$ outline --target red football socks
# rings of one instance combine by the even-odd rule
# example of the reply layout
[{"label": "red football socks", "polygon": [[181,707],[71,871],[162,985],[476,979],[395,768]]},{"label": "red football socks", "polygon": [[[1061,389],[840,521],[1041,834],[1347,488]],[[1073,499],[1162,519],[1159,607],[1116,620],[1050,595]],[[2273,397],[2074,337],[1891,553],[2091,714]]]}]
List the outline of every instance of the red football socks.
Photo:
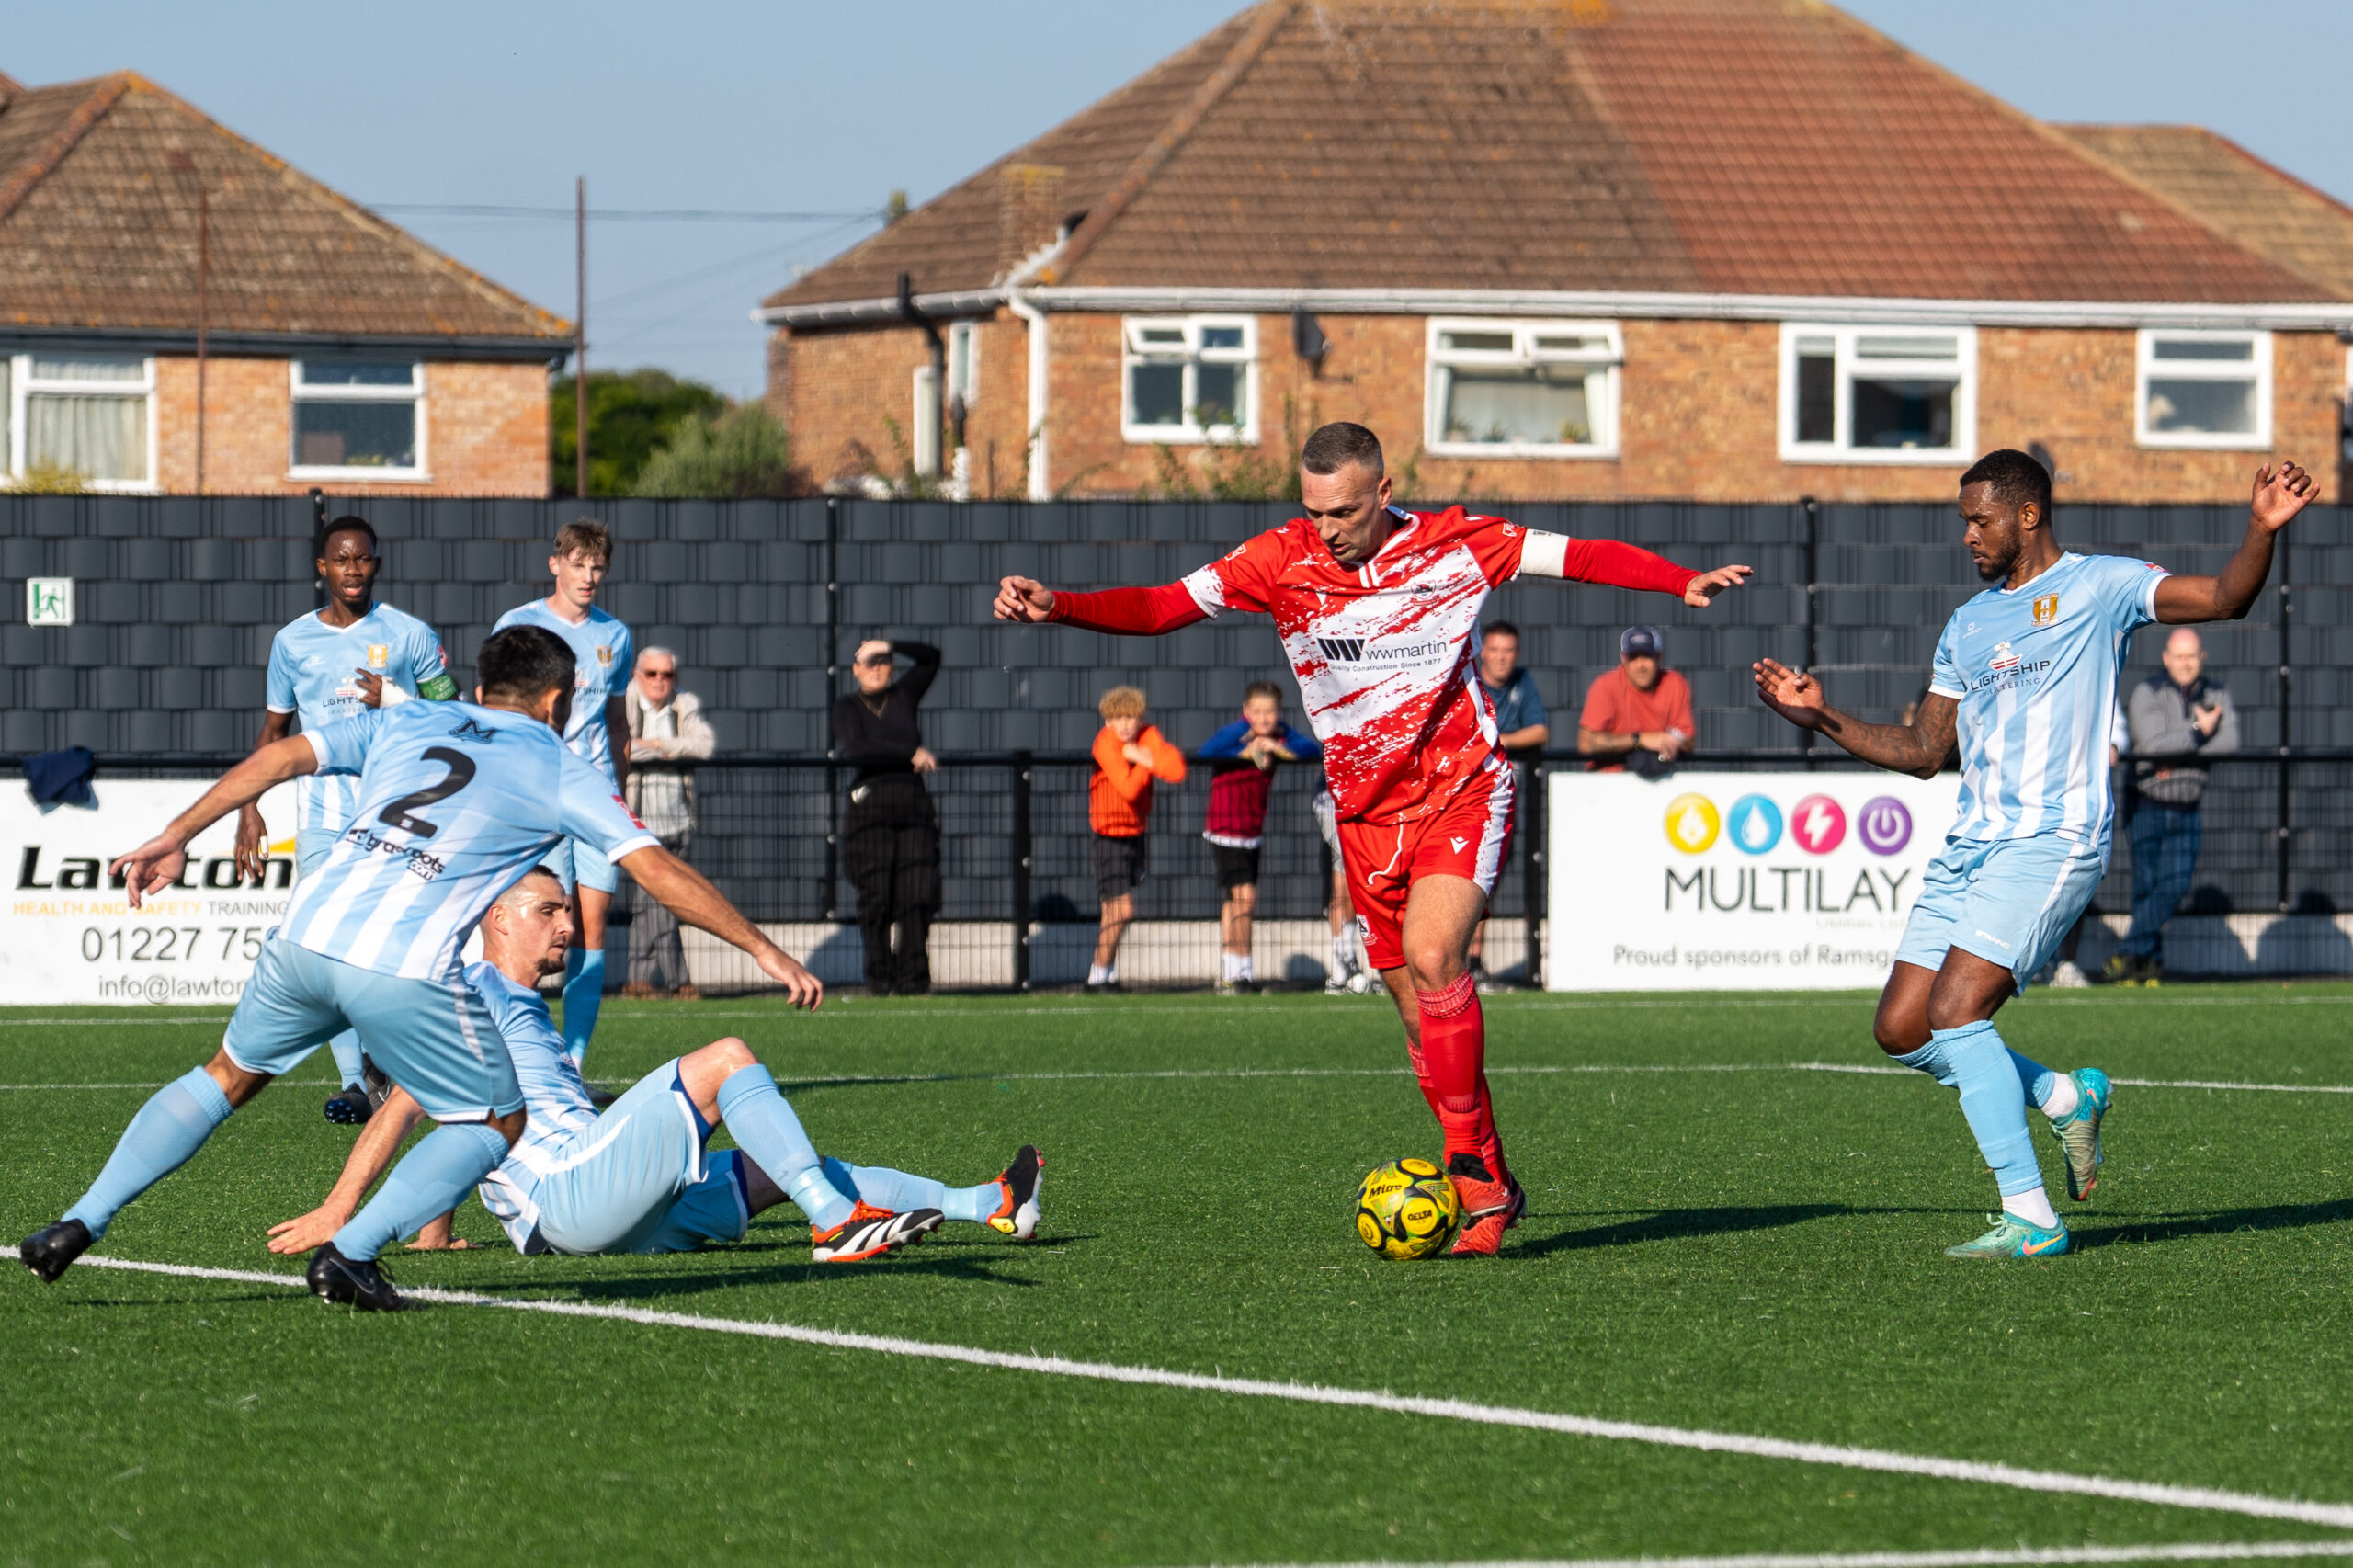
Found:
[{"label": "red football socks", "polygon": [[1466,972],[1447,987],[1417,994],[1421,1029],[1421,1080],[1424,1092],[1444,1130],[1446,1153],[1470,1153],[1480,1156],[1495,1180],[1508,1181],[1483,1070],[1484,1042],[1483,1016],[1472,977]]}]

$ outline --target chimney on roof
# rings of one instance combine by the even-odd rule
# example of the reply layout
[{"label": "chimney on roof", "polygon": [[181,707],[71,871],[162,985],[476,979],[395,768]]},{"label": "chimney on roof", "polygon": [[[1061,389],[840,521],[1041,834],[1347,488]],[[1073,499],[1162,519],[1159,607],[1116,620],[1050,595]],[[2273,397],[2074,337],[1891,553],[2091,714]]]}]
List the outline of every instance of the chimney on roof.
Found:
[{"label": "chimney on roof", "polygon": [[1064,172],[1061,167],[1033,164],[1013,164],[1001,170],[999,185],[999,227],[996,261],[999,277],[1008,275],[1036,251],[1058,240],[1063,217],[1061,196]]}]

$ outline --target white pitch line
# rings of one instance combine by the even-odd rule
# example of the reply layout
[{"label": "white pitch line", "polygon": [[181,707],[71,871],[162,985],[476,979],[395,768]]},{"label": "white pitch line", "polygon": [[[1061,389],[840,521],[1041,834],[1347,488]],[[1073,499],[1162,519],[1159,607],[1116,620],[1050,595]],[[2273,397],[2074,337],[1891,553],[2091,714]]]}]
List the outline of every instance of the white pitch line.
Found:
[{"label": "white pitch line", "polygon": [[[724,1334],[1046,1375],[1386,1412],[1673,1448],[1964,1482],[2353,1528],[2353,1505],[2281,1498],[2220,1489],[2148,1483],[1870,1449],[1595,1418],[1551,1412],[1337,1387],[1224,1377],[981,1348],[774,1323],[716,1318],[616,1305],[495,1297],[430,1288],[414,1288],[404,1292],[416,1300]],[[172,1276],[306,1289],[300,1276],[85,1256],[84,1265]]]},{"label": "white pitch line", "polygon": [[[2353,1556],[2353,1540],[2173,1543],[2160,1545],[1826,1554],[1780,1554],[1541,1560],[1519,1559],[1435,1563],[1422,1568],[2029,1568],[2033,1565],[2086,1564],[2296,1559]],[[1401,1568],[1392,1562],[1295,1565],[1291,1568]]]}]

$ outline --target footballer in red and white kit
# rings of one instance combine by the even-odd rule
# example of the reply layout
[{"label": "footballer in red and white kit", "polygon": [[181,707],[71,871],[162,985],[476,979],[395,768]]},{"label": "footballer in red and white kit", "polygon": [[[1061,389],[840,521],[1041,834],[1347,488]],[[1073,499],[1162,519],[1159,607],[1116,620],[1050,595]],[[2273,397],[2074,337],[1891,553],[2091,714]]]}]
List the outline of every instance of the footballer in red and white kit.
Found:
[{"label": "footballer in red and white kit", "polygon": [[1456,1251],[1492,1254],[1526,1203],[1504,1160],[1483,1072],[1483,1019],[1467,961],[1468,943],[1493,889],[1513,809],[1513,774],[1500,749],[1494,711],[1475,672],[1480,611],[1490,591],[1519,575],[1548,576],[1673,594],[1697,606],[1749,575],[1740,565],[1703,574],[1619,541],[1571,540],[1461,509],[1416,514],[1392,506],[1377,440],[1359,425],[1319,428],[1302,449],[1302,516],[1247,541],[1174,585],[1090,593],[1056,592],[1026,578],[1005,578],[995,608],[999,619],[1053,622],[1120,634],[1159,634],[1236,609],[1270,613],[1297,676],[1308,721],[1323,745],[1345,869],[1370,964],[1383,974],[1404,1022],[1415,1076],[1445,1131],[1448,1171],[1464,1198],[1465,1225]]}]

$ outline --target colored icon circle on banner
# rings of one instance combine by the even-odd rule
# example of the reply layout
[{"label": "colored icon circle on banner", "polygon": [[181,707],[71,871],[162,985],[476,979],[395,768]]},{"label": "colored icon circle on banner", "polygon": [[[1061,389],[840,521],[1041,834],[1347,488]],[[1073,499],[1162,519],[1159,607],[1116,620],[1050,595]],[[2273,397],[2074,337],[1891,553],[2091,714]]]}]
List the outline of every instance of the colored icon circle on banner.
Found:
[{"label": "colored icon circle on banner", "polygon": [[1784,823],[1779,808],[1764,795],[1752,793],[1736,800],[1725,818],[1725,832],[1734,846],[1749,855],[1764,855],[1777,846],[1783,835]]},{"label": "colored icon circle on banner", "polygon": [[1914,830],[1910,812],[1902,801],[1893,797],[1881,796],[1867,801],[1859,811],[1856,819],[1856,831],[1859,841],[1874,854],[1891,856],[1900,851],[1907,845]]},{"label": "colored icon circle on banner", "polygon": [[1825,794],[1814,794],[1801,800],[1792,810],[1790,820],[1790,834],[1802,849],[1815,855],[1825,855],[1836,849],[1845,839],[1847,825],[1844,811],[1837,801]]},{"label": "colored icon circle on banner", "polygon": [[1670,844],[1686,854],[1699,854],[1714,844],[1721,831],[1722,822],[1717,808],[1706,796],[1688,792],[1670,802],[1665,816],[1665,830]]}]

